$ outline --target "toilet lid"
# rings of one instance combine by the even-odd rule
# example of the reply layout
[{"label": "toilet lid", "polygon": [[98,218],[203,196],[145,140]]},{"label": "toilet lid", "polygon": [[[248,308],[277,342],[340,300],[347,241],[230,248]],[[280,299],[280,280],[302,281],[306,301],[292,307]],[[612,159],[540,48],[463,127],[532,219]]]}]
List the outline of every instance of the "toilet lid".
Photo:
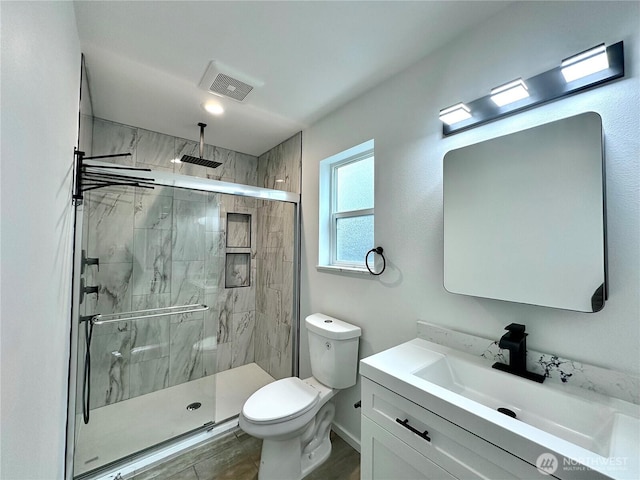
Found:
[{"label": "toilet lid", "polygon": [[299,416],[313,408],[318,403],[319,392],[295,376],[276,381],[263,387],[253,394],[244,404],[242,412],[245,418],[256,423],[272,423]]}]

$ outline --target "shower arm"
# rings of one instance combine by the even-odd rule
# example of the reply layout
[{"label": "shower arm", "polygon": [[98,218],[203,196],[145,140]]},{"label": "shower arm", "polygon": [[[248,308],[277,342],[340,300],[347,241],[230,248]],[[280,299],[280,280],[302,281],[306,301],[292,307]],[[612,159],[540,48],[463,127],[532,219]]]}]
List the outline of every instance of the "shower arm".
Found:
[{"label": "shower arm", "polygon": [[[205,311],[209,310],[209,306],[202,304],[194,304],[190,305],[186,305],[169,307],[165,307],[127,312],[110,314],[105,315],[97,314],[79,318],[81,322],[87,321],[94,325],[101,325],[123,321],[143,319],[164,316],[170,316]],[[161,310],[171,310],[168,312],[164,312],[160,313]]]},{"label": "shower arm", "polygon": [[202,159],[204,156],[204,130],[207,125],[201,122],[202,123],[197,123],[200,128],[200,133],[199,152],[199,157]]}]

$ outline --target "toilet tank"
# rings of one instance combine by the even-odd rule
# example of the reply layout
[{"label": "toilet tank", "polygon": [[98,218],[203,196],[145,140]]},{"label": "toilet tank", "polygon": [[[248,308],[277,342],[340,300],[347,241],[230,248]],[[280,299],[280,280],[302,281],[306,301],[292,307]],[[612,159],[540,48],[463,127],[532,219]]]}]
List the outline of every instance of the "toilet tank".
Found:
[{"label": "toilet tank", "polygon": [[320,313],[309,315],[305,320],[308,332],[312,376],[328,387],[340,389],[351,387],[356,383],[357,375],[359,338],[361,334],[361,328]]}]

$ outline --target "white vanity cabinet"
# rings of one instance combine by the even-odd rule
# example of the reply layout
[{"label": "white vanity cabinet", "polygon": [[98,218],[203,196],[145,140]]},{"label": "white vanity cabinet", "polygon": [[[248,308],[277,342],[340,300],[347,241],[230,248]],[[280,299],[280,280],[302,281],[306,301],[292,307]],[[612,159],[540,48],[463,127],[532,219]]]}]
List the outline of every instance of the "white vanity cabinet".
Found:
[{"label": "white vanity cabinet", "polygon": [[519,479],[556,478],[551,475],[543,475],[537,468],[437,414],[362,376],[361,479],[365,480],[470,479]]},{"label": "white vanity cabinet", "polygon": [[417,338],[360,360],[362,405],[361,460],[362,480],[395,479],[543,479],[556,478],[564,480],[640,480],[640,406],[594,393],[585,398],[585,393],[565,389],[559,385],[544,385],[494,369],[491,361]]}]

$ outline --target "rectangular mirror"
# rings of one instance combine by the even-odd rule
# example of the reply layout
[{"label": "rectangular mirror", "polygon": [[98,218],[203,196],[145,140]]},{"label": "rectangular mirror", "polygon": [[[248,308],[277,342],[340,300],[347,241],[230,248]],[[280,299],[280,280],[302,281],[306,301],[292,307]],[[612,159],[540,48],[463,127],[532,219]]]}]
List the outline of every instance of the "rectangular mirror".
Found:
[{"label": "rectangular mirror", "polygon": [[443,160],[444,230],[444,286],[448,292],[584,312],[596,312],[603,308],[606,297],[606,238],[604,164],[602,122],[598,113],[589,112],[447,152]]}]

